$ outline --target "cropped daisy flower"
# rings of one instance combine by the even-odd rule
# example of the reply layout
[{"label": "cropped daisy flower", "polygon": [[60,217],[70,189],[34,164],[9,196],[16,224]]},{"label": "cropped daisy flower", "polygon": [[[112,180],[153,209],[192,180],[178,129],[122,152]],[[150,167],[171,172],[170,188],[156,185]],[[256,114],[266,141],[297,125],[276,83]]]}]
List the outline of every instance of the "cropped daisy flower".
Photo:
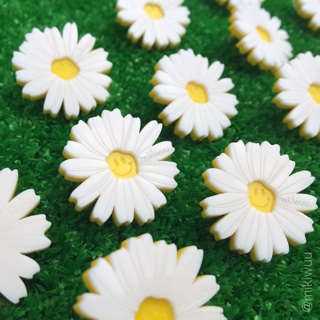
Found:
[{"label": "cropped daisy flower", "polygon": [[179,172],[174,162],[162,161],[174,152],[171,142],[165,141],[154,144],[160,133],[163,126],[155,121],[150,122],[140,131],[140,119],[129,115],[122,117],[118,108],[111,112],[104,110],[101,117],[94,117],[88,120],[88,124],[81,121],[71,129],[71,139],[64,148],[63,154],[68,159],[61,164],[59,171],[70,181],[83,182],[72,193],[69,200],[75,203],[77,212],[82,210],[97,200],[91,215],[91,220],[101,225],[113,214],[114,223],[118,226],[123,224],[128,225],[135,218],[139,224],[143,224],[154,219],[154,210],[166,204],[166,199],[161,191],[167,192],[172,191],[177,185],[173,177]]},{"label": "cropped daisy flower", "polygon": [[292,55],[292,49],[291,44],[287,41],[288,35],[286,31],[280,29],[281,21],[276,17],[270,17],[270,14],[265,9],[254,6],[244,5],[238,7],[233,13],[230,20],[231,22],[230,30],[233,36],[240,40],[236,45],[241,54],[248,54],[247,60],[253,65],[258,64],[262,70],[275,70],[282,66]]},{"label": "cropped daisy flower", "polygon": [[221,320],[225,319],[222,308],[213,306],[201,306],[216,294],[220,288],[213,275],[203,275],[197,277],[203,258],[203,251],[198,249],[194,246],[186,247],[177,251],[176,244],[167,244],[162,240],[154,243],[150,234],[145,234],[137,238],[131,238],[121,244],[121,248],[108,256],[95,261],[90,269],[84,273],[83,278],[86,285],[91,293],[86,293],[79,297],[74,307],[75,311],[83,317],[91,319],[162,320],[205,320],[210,319]]},{"label": "cropped daisy flower", "polygon": [[231,125],[230,118],[237,114],[236,106],[238,102],[235,95],[228,93],[234,86],[231,79],[227,78],[220,79],[224,69],[224,65],[217,61],[209,66],[208,59],[200,55],[196,55],[190,48],[189,50],[181,50],[177,53],[169,56],[164,56],[155,67],[156,72],[152,80],[154,87],[150,94],[154,101],[161,104],[168,105],[158,116],[166,126],[177,120],[178,120],[175,126],[174,133],[182,138],[191,133],[191,138],[195,140],[200,140],[207,138],[211,141],[223,137],[223,130]]},{"label": "cropped daisy flower", "polygon": [[288,242],[294,246],[306,243],[305,233],[313,232],[313,221],[304,214],[317,208],[315,196],[298,193],[311,185],[314,180],[309,171],[302,171],[290,175],[294,169],[295,163],[289,159],[287,155],[280,155],[280,145],[272,145],[268,142],[263,142],[261,145],[249,142],[245,146],[242,140],[229,145],[226,151],[213,160],[213,168],[207,170],[203,175],[207,186],[217,194],[207,198],[200,203],[203,208],[203,216],[207,218],[225,215],[213,225],[210,230],[217,241],[231,237],[230,248],[237,251],[241,254],[250,252],[252,261],[269,262],[274,254],[287,254],[289,250]]},{"label": "cropped daisy flower", "polygon": [[14,303],[18,303],[19,299],[27,296],[26,286],[20,278],[31,279],[40,269],[39,265],[32,259],[24,255],[25,254],[48,248],[52,242],[44,235],[45,231],[50,227],[51,223],[46,220],[46,216],[42,214],[27,217],[36,207],[39,203],[40,197],[36,195],[33,189],[26,190],[13,198],[17,186],[18,178],[18,174],[17,170],[11,170],[7,168],[0,171],[0,204],[1,208],[0,213],[0,293],[10,301]]},{"label": "cropped daisy flower", "polygon": [[308,140],[316,136],[320,140],[320,56],[314,56],[309,52],[306,53],[300,54],[294,59],[285,64],[277,73],[278,79],[274,86],[274,90],[279,93],[274,99],[273,101],[279,108],[292,109],[284,119],[283,121],[287,124],[290,129],[300,126],[300,135]]},{"label": "cropped daisy flower", "polygon": [[264,2],[264,0],[215,0],[221,5],[227,4],[228,8],[231,9],[237,8],[238,6],[243,5],[252,5],[258,7],[260,7],[262,2]]},{"label": "cropped daisy flower", "polygon": [[309,24],[307,25],[314,31],[318,31],[320,28],[320,2],[317,0],[295,0],[295,5],[297,9],[298,14],[303,18],[310,20]]},{"label": "cropped daisy flower", "polygon": [[182,6],[183,0],[117,0],[117,20],[122,26],[129,27],[128,36],[134,44],[135,43],[142,39],[142,46],[147,49],[149,49],[154,46],[160,50],[169,46],[173,47],[179,45],[181,41],[181,37],[185,34],[186,28],[190,22],[189,15],[189,11],[186,7]]},{"label": "cropped daisy flower", "polygon": [[62,36],[56,27],[50,29],[46,28],[43,33],[35,27],[30,34],[26,34],[26,39],[20,47],[18,52],[15,52],[12,60],[13,67],[17,70],[16,75],[16,79],[19,84],[24,86],[22,91],[23,97],[32,100],[36,100],[45,97],[44,106],[44,113],[49,114],[53,117],[57,116],[63,103],[66,119],[75,118],[79,115],[80,108],[83,112],[88,113],[96,107],[97,102],[102,103],[106,101],[109,97],[107,89],[111,83],[111,79],[103,73],[108,73],[113,65],[107,60],[108,53],[101,48],[92,51],[96,39],[89,34],[84,35],[78,43],[78,31],[75,23],[67,23],[64,27]]}]

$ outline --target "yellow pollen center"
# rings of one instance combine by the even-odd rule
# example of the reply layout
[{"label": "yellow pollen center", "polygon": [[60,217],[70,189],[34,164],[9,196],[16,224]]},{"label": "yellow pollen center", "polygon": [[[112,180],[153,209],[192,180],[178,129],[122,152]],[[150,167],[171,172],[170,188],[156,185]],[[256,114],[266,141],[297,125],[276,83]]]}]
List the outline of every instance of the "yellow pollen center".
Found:
[{"label": "yellow pollen center", "polygon": [[139,308],[139,309],[135,315],[135,320],[174,320],[174,315],[172,307],[169,301],[168,301],[164,299],[159,299],[151,297],[147,297],[141,304]]},{"label": "yellow pollen center", "polygon": [[249,201],[251,206],[260,211],[268,213],[273,211],[275,201],[275,197],[274,192],[261,182],[257,181],[254,181],[249,184],[248,185],[248,195]]},{"label": "yellow pollen center", "polygon": [[109,167],[113,173],[117,178],[131,178],[137,175],[138,173],[138,168],[137,163],[135,158],[132,154],[126,153],[119,151],[112,151],[106,159],[106,161]]},{"label": "yellow pollen center", "polygon": [[205,89],[202,85],[197,84],[193,82],[189,82],[186,87],[186,91],[187,91],[190,97],[194,102],[202,104],[207,102],[208,100],[207,93]]},{"label": "yellow pollen center", "polygon": [[271,38],[268,32],[263,28],[259,26],[258,25],[257,30],[259,35],[263,40],[267,42],[271,42]]},{"label": "yellow pollen center", "polygon": [[311,84],[308,90],[309,93],[313,99],[316,103],[320,104],[320,85],[318,84]]},{"label": "yellow pollen center", "polygon": [[71,59],[67,58],[61,58],[63,59],[54,60],[52,63],[51,68],[51,72],[61,78],[65,80],[70,80],[76,77],[80,71],[78,67]]},{"label": "yellow pollen center", "polygon": [[153,19],[158,19],[163,18],[164,14],[162,9],[158,4],[148,3],[144,6],[144,9],[148,16]]}]

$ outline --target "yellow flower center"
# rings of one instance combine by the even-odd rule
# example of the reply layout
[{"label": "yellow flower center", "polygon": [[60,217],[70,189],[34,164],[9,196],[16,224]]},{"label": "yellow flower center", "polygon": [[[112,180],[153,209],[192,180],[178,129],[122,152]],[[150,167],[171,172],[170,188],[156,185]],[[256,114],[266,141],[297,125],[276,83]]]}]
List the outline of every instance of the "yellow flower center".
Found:
[{"label": "yellow flower center", "polygon": [[164,14],[162,8],[157,4],[151,3],[147,3],[144,7],[144,9],[148,16],[152,19],[158,19],[163,18]]},{"label": "yellow flower center", "polygon": [[112,151],[106,159],[106,161],[109,167],[113,173],[117,178],[131,178],[137,175],[138,173],[138,166],[135,158],[132,154],[119,151]]},{"label": "yellow flower center", "polygon": [[316,103],[320,104],[320,85],[318,84],[311,84],[308,90],[309,93],[313,99]]},{"label": "yellow flower center", "polygon": [[63,59],[54,60],[52,63],[51,68],[51,72],[61,78],[65,80],[70,80],[76,77],[80,71],[78,67],[71,59],[67,58],[61,58]]},{"label": "yellow flower center", "polygon": [[207,93],[205,89],[202,85],[197,84],[193,82],[189,82],[186,87],[186,91],[187,91],[190,97],[194,102],[202,104],[207,102],[208,100]]},{"label": "yellow flower center", "polygon": [[271,38],[268,32],[263,28],[259,26],[258,25],[257,30],[259,35],[263,40],[267,42],[271,42]]},{"label": "yellow flower center", "polygon": [[171,305],[170,302],[164,299],[159,299],[151,297],[147,297],[141,304],[139,308],[139,309],[135,315],[135,320],[174,320],[174,313]]},{"label": "yellow flower center", "polygon": [[249,184],[248,185],[248,195],[249,201],[251,206],[260,211],[268,213],[273,211],[275,200],[275,196],[274,192],[261,182],[257,181],[254,181]]}]

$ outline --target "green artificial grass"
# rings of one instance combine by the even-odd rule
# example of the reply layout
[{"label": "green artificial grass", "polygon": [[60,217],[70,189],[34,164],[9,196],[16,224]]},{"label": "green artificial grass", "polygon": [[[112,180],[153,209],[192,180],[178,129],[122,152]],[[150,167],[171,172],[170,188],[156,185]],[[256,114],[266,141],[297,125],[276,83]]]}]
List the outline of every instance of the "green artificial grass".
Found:
[{"label": "green artificial grass", "polygon": [[[204,184],[202,173],[211,166],[211,160],[224,151],[228,144],[241,139],[246,143],[267,141],[281,145],[281,153],[286,154],[296,162],[295,172],[302,170],[310,170],[317,180],[304,192],[317,196],[320,189],[319,140],[313,139],[307,141],[299,137],[297,129],[289,131],[282,121],[287,111],[278,109],[272,104],[274,76],[248,64],[238,52],[228,30],[229,11],[210,0],[184,0],[191,13],[191,23],[179,47],[162,51],[141,49],[140,44],[134,45],[126,39],[127,30],[116,23],[115,0],[76,1],[72,0],[14,0],[0,2],[0,142],[0,168],[19,169],[18,193],[25,189],[34,188],[37,194],[41,196],[41,202],[33,214],[45,213],[52,225],[47,234],[53,243],[49,249],[29,255],[41,265],[41,271],[31,280],[24,280],[27,286],[28,296],[15,305],[0,297],[0,319],[81,319],[71,310],[77,296],[87,291],[82,280],[82,274],[96,258],[107,255],[118,248],[123,240],[148,232],[157,240],[163,239],[177,244],[178,248],[194,244],[205,251],[201,274],[215,274],[221,289],[208,304],[223,307],[225,316],[229,319],[294,319],[319,319],[320,312],[319,277],[319,221],[318,210],[309,215],[314,221],[314,232],[307,235],[307,244],[296,247],[291,246],[289,255],[275,256],[269,264],[251,262],[249,255],[239,255],[229,250],[229,239],[216,242],[208,229],[217,219],[202,219],[199,201],[213,194]],[[215,142],[193,141],[188,137],[181,139],[173,134],[173,125],[163,128],[159,141],[171,140],[176,150],[171,158],[182,172],[176,177],[179,186],[167,196],[168,203],[156,212],[156,218],[152,223],[140,226],[135,222],[129,226],[117,228],[111,219],[101,227],[89,221],[92,206],[80,213],[76,212],[73,204],[68,202],[68,197],[78,184],[66,181],[57,169],[63,160],[62,151],[69,138],[70,128],[81,119],[85,121],[107,109],[120,108],[123,115],[130,113],[141,118],[143,125],[156,118],[164,107],[153,102],[148,94],[152,87],[150,80],[154,72],[154,66],[163,55],[177,52],[181,48],[192,48],[195,52],[207,57],[211,63],[218,60],[225,64],[224,77],[231,77],[236,87],[232,91],[240,102],[237,107],[239,114],[232,119],[232,126],[226,130],[223,138]],[[67,121],[61,113],[55,120],[42,114],[43,100],[33,102],[23,99],[21,93],[22,88],[15,83],[15,75],[11,65],[12,56],[32,28],[58,27],[61,31],[66,22],[77,22],[79,35],[90,33],[98,39],[95,48],[103,47],[109,54],[108,59],[114,64],[109,76],[114,80],[109,89],[111,99],[88,115],[81,113],[77,120]],[[282,26],[289,34],[295,55],[309,50],[316,54],[320,51],[319,34],[307,29],[307,21],[303,20],[296,14],[291,1],[267,0],[263,5],[269,12],[282,20]],[[307,313],[305,296],[306,292],[312,297],[307,297],[313,308]]]}]

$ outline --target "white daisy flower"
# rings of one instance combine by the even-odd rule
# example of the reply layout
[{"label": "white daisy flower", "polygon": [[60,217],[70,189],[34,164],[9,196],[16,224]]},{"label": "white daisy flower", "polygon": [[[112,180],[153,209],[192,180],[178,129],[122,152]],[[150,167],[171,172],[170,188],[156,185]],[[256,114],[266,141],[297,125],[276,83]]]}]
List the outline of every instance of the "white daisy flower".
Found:
[{"label": "white daisy flower", "polygon": [[280,147],[266,142],[259,144],[249,142],[246,146],[241,140],[229,145],[225,152],[213,160],[214,169],[209,169],[203,174],[206,184],[210,189],[219,194],[205,199],[200,204],[203,208],[203,217],[216,217],[226,215],[212,226],[210,230],[217,241],[231,237],[230,248],[237,251],[241,254],[251,252],[251,260],[256,261],[270,262],[273,254],[287,254],[289,250],[288,242],[294,246],[306,243],[305,233],[313,232],[313,221],[303,213],[317,209],[315,196],[298,193],[311,185],[314,180],[309,171],[303,171],[290,175],[294,169],[295,163],[289,159],[287,155],[280,155]]},{"label": "white daisy flower", "polygon": [[147,49],[149,49],[154,46],[158,49],[163,49],[170,45],[172,47],[179,45],[181,38],[186,33],[186,28],[190,22],[189,15],[189,11],[186,7],[182,6],[183,0],[117,0],[117,20],[122,26],[129,27],[128,36],[134,44],[142,38],[142,46]]},{"label": "white daisy flower", "polygon": [[64,106],[64,114],[67,119],[76,118],[79,114],[80,108],[83,112],[88,113],[96,107],[97,102],[102,103],[106,101],[109,97],[107,89],[112,81],[105,73],[110,71],[112,64],[107,59],[108,53],[101,48],[92,51],[96,39],[89,34],[84,35],[78,43],[78,31],[75,23],[67,23],[64,27],[62,36],[57,28],[46,28],[43,33],[39,29],[34,28],[31,33],[26,35],[26,39],[20,47],[19,52],[15,52],[12,61],[13,67],[18,70],[16,73],[16,79],[19,84],[24,86],[22,91],[23,97],[32,100],[36,100],[45,97],[44,106],[44,113],[49,114],[53,117],[57,116],[63,103]]},{"label": "white daisy flower", "polygon": [[288,35],[286,31],[280,29],[281,21],[276,17],[270,17],[270,13],[265,10],[265,9],[254,6],[248,6],[244,5],[237,8],[233,13],[230,20],[231,22],[230,30],[233,36],[241,40],[236,45],[241,54],[248,54],[248,61],[253,65],[258,64],[262,70],[275,70],[282,66],[292,55],[292,49],[291,44],[287,41]]},{"label": "white daisy flower", "polygon": [[287,124],[290,129],[300,126],[300,135],[308,139],[312,138],[316,136],[320,139],[320,56],[314,56],[309,52],[302,54],[300,54],[294,59],[285,64],[282,68],[278,70],[277,75],[278,79],[274,86],[274,90],[279,93],[273,100],[279,108],[292,109],[284,119],[283,121]]},{"label": "white daisy flower", "polygon": [[320,4],[319,0],[296,0],[295,2],[295,6],[297,9],[298,14],[303,18],[310,20],[309,24],[307,25],[314,31],[318,31],[320,28]]},{"label": "white daisy flower", "polygon": [[86,293],[79,297],[77,303],[74,307],[75,311],[83,317],[93,319],[160,320],[205,320],[210,319],[221,320],[225,319],[222,308],[213,306],[201,306],[216,294],[220,288],[213,275],[203,275],[197,277],[203,258],[203,251],[193,246],[183,248],[177,251],[176,244],[167,244],[162,240],[154,243],[150,234],[145,234],[137,238],[132,238],[122,243],[121,248],[108,256],[95,261],[90,269],[84,273],[83,279],[91,293]]},{"label": "white daisy flower", "polygon": [[215,0],[221,5],[227,4],[228,8],[231,9],[231,10],[235,8],[235,9],[242,5],[250,5],[258,7],[260,7],[264,0]]},{"label": "white daisy flower", "polygon": [[0,205],[1,209],[0,214],[0,293],[10,301],[14,303],[18,303],[19,299],[27,296],[27,292],[24,282],[19,278],[31,279],[40,269],[39,265],[32,259],[24,255],[24,254],[48,248],[52,242],[43,234],[49,229],[51,223],[46,220],[46,216],[42,214],[35,215],[26,218],[35,208],[40,203],[40,197],[36,195],[33,189],[26,190],[13,198],[17,186],[18,178],[18,174],[17,170],[11,170],[7,168],[0,171]]},{"label": "white daisy flower", "polygon": [[168,105],[158,116],[166,126],[177,120],[174,131],[174,133],[182,138],[191,133],[191,138],[195,140],[200,140],[207,138],[211,141],[223,137],[223,130],[231,125],[230,118],[238,113],[235,107],[238,102],[235,95],[228,93],[234,86],[231,79],[227,78],[220,79],[224,69],[224,65],[217,61],[209,66],[208,59],[200,55],[196,55],[191,49],[188,50],[181,50],[177,53],[169,56],[164,56],[158,63],[155,68],[156,72],[152,80],[155,87],[149,94],[157,103]]},{"label": "white daisy flower", "polygon": [[91,215],[91,220],[101,225],[109,218],[112,213],[116,225],[129,224],[135,218],[139,224],[143,224],[154,219],[154,210],[166,204],[166,199],[161,191],[170,192],[178,185],[173,178],[179,171],[174,162],[162,161],[174,152],[171,142],[165,141],[153,145],[160,134],[162,126],[155,121],[150,122],[140,131],[140,119],[129,115],[122,117],[118,108],[111,112],[104,110],[101,117],[94,117],[88,120],[88,124],[81,121],[71,129],[71,139],[65,147],[63,152],[67,160],[62,163],[59,170],[67,180],[82,182],[72,193],[69,200],[76,203],[76,211],[81,211],[92,203],[97,200]]}]

